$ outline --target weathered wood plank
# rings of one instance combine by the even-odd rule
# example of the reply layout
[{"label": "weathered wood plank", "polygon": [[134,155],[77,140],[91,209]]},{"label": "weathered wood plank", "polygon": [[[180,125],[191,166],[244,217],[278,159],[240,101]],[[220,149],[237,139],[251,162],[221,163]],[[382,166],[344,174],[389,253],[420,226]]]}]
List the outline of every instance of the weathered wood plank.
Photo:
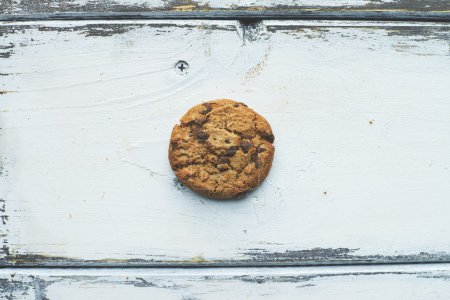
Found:
[{"label": "weathered wood plank", "polygon": [[[4,24],[0,26],[0,123],[1,174],[0,179],[2,253],[1,265],[177,265],[322,264],[450,261],[449,225],[450,193],[450,83],[449,26],[429,23],[301,22],[266,21],[255,27],[242,27],[234,21],[120,21],[114,22],[63,22]],[[243,101],[263,114],[272,124],[276,137],[276,155],[272,171],[266,181],[258,190],[239,201],[212,201],[198,197],[177,183],[167,161],[168,140],[172,127],[187,108],[202,100],[227,97]],[[191,65],[187,74],[179,74],[173,67],[178,60],[185,60]]]},{"label": "weathered wood plank", "polygon": [[37,300],[76,299],[173,299],[298,299],[304,297],[310,299],[448,299],[450,295],[450,267],[446,265],[428,265],[423,266],[355,267],[298,268],[212,269],[73,269],[69,270],[53,269],[7,269],[0,270],[0,298],[5,299]]},{"label": "weathered wood plank", "polygon": [[35,0],[0,1],[0,14],[8,15],[25,14],[83,13],[128,13],[165,12],[169,13],[178,12],[190,14],[195,17],[198,12],[209,14],[234,13],[243,13],[247,12],[254,13],[272,13],[294,15],[325,13],[335,12],[344,14],[361,12],[362,13],[372,12],[378,14],[394,12],[398,13],[407,12],[441,13],[447,15],[450,8],[450,0],[400,0],[396,1],[388,0],[373,1],[369,0],[327,0],[323,1],[311,0],[279,1],[227,0],[203,0],[199,1],[187,0],[97,0],[51,0],[47,1]]}]

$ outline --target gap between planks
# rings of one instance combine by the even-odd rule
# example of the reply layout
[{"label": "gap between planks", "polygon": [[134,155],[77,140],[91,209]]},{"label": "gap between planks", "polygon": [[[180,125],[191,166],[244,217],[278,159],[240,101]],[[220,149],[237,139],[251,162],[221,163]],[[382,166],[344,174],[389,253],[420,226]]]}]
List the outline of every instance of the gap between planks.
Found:
[{"label": "gap between planks", "polygon": [[[167,26],[178,25],[181,27],[186,24],[200,25],[209,24],[232,25],[238,25],[239,20],[191,20],[151,19],[116,19],[80,20],[49,20],[41,21],[37,20],[11,21],[2,21],[0,15],[0,27],[17,26],[38,26],[43,25],[56,28],[61,27],[69,27],[81,25],[99,25],[103,24],[126,25],[132,24],[135,25],[155,25]],[[414,21],[415,22],[385,21],[381,21],[365,20],[361,21],[345,20],[262,20],[257,26],[287,26],[291,25],[296,26],[321,27],[353,27],[357,28],[364,27],[372,27],[376,28],[385,27],[431,27],[450,28],[450,23]],[[243,22],[240,26],[254,26]]]},{"label": "gap between planks", "polygon": [[162,12],[158,11],[150,12],[115,12],[93,13],[51,13],[29,14],[6,14],[0,15],[0,21],[36,21],[59,20],[73,21],[74,20],[197,20],[236,20],[240,21],[244,24],[253,23],[264,20],[329,20],[372,21],[399,21],[442,22],[450,22],[450,11],[412,11],[390,10],[367,11],[349,10],[328,11],[312,10],[296,10],[283,12],[277,11],[225,11],[203,12],[185,12],[181,11],[169,12]]},{"label": "gap between planks", "polygon": [[[271,267],[246,267],[242,266],[229,268],[230,267],[166,267],[150,267],[146,268],[134,267],[127,268],[117,267],[66,267],[62,268],[44,267],[0,267],[0,276],[11,273],[20,274],[28,274],[32,273],[38,275],[82,275],[84,274],[101,276],[131,274],[136,275],[149,275],[166,276],[181,275],[204,276],[211,275],[250,274],[248,275],[266,273],[284,275],[299,274],[297,275],[316,274],[335,274],[339,275],[354,274],[374,274],[403,273],[408,274],[435,271],[450,271],[450,263],[434,263],[430,264],[424,263],[418,264],[402,264],[380,265],[365,265],[317,266],[289,266],[281,267],[277,266]],[[85,270],[89,270],[87,274]]]},{"label": "gap between planks", "polygon": [[446,268],[450,271],[450,261],[427,261],[407,262],[397,261],[395,262],[378,262],[374,263],[360,262],[328,263],[313,263],[307,264],[297,263],[266,263],[250,264],[238,263],[222,264],[218,263],[212,264],[160,264],[156,265],[142,264],[117,264],[113,263],[109,264],[98,264],[94,263],[86,265],[82,263],[62,264],[56,265],[46,264],[22,265],[18,266],[12,265],[0,265],[0,275],[3,270],[64,270],[91,269],[117,270],[121,269],[126,270],[190,270],[241,269],[303,269],[311,270],[313,269],[324,270],[328,268],[345,269],[352,268],[416,268],[434,268],[438,266]]}]

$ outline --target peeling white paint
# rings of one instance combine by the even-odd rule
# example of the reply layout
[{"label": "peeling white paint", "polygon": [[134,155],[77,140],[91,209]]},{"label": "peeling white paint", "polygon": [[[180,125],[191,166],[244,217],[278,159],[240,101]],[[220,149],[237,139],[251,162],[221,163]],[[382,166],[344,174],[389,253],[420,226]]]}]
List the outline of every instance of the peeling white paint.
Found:
[{"label": "peeling white paint", "polygon": [[312,10],[337,8],[363,10],[368,9],[368,5],[372,9],[379,7],[380,8],[389,9],[391,4],[395,7],[408,8],[412,11],[419,10],[418,7],[423,7],[427,8],[442,5],[437,1],[431,2],[419,1],[409,4],[402,1],[386,0],[377,1],[365,0],[323,0],[319,1],[311,0],[230,0],[209,0],[187,1],[157,0],[113,0],[106,2],[99,0],[90,1],[88,0],[52,0],[45,2],[34,0],[20,0],[0,5],[0,11],[9,14],[57,13],[66,12],[98,12],[121,11],[134,12],[153,11],[193,11],[198,10],[205,11],[230,10],[253,11],[257,10],[261,11],[268,10],[288,11],[294,9],[305,9]]},{"label": "peeling white paint", "polygon": [[450,293],[449,277],[450,271],[448,264],[443,265],[401,266],[369,266],[306,268],[266,268],[158,269],[0,269],[0,298],[25,300],[44,299],[52,300],[57,299],[144,299],[148,298],[157,299],[249,299],[297,299],[301,298],[316,299],[430,299],[446,299]]}]

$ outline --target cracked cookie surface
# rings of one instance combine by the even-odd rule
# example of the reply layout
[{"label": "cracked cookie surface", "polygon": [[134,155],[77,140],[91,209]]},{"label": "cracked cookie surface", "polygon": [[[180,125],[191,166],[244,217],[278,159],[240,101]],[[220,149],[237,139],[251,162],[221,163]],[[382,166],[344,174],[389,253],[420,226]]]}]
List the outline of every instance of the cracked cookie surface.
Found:
[{"label": "cracked cookie surface", "polygon": [[242,103],[226,99],[206,102],[192,107],[181,119],[181,123],[173,128],[169,148],[169,161],[178,178],[185,186],[198,193],[211,198],[220,199],[226,199],[235,197],[257,187],[266,177],[271,167],[275,149],[273,145],[274,137],[269,123],[260,115]]}]

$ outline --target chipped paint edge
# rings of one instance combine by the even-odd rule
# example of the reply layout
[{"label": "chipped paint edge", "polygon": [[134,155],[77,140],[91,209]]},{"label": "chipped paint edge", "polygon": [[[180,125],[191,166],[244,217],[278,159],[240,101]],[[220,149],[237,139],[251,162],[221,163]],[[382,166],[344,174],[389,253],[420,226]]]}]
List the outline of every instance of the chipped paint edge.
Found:
[{"label": "chipped paint edge", "polygon": [[210,3],[210,1],[182,0],[147,1],[143,3],[132,3],[122,0],[112,0],[105,2],[97,0],[92,1],[76,2],[68,0],[52,0],[48,1],[32,0],[26,1],[8,1],[0,4],[0,12],[4,14],[31,13],[39,13],[46,12],[50,13],[61,12],[169,12],[203,12],[208,14],[212,14],[216,12],[233,12],[237,11],[252,12],[263,12],[270,11],[285,12],[308,11],[333,11],[358,10],[365,11],[369,10],[374,11],[428,11],[432,12],[437,11],[450,11],[450,3],[445,1],[433,0],[427,0],[411,1],[407,0],[389,1],[367,1],[360,4],[349,5],[338,1],[325,5],[317,4],[311,5],[281,1],[272,4],[262,5],[257,3],[243,4],[237,4],[233,1],[224,1],[217,3]]},{"label": "chipped paint edge", "polygon": [[[300,283],[304,285],[297,287],[309,287],[318,285],[316,280],[329,279],[364,278],[372,280],[371,276],[387,276],[386,280],[403,277],[431,281],[441,280],[448,281],[450,277],[450,265],[446,264],[436,265],[359,266],[343,267],[273,268],[220,268],[210,269],[206,268],[188,269],[161,268],[147,269],[54,269],[43,268],[39,269],[13,268],[0,269],[0,296],[6,296],[6,299],[17,299],[16,297],[30,296],[34,295],[35,299],[48,299],[48,288],[62,283],[68,290],[80,287],[70,283],[82,283],[84,287],[107,286],[115,287],[124,286],[130,286],[134,288],[159,288],[171,290],[186,291],[186,285],[182,284],[188,280],[192,286],[209,282],[233,283],[238,282],[259,286],[266,283],[277,284],[281,283],[296,284]],[[186,298],[182,299],[194,299],[190,297]]]}]

